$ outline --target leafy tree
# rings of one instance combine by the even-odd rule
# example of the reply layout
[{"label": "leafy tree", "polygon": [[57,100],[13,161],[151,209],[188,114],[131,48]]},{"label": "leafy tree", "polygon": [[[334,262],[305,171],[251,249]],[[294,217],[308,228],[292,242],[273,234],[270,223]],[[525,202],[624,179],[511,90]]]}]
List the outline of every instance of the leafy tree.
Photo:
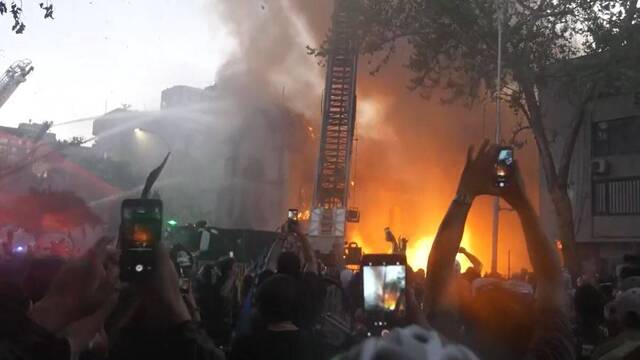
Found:
[{"label": "leafy tree", "polygon": [[[576,141],[587,114],[598,97],[626,91],[640,84],[637,66],[640,62],[640,3],[635,0],[472,0],[359,0],[352,20],[363,54],[375,55],[371,73],[380,71],[396,51],[399,44],[408,44],[410,48],[407,67],[413,74],[408,87],[428,97],[437,89],[447,91],[446,101],[471,103],[477,99],[501,97],[515,113],[523,116],[534,135],[548,190],[556,212],[559,237],[563,244],[565,263],[575,276],[579,264],[576,252],[572,202],[568,194],[569,171]],[[570,129],[559,156],[553,152],[553,138],[544,126],[549,116],[546,110],[548,105],[556,100],[549,93],[560,94],[574,107],[575,115],[570,121]],[[498,15],[502,18],[503,37],[501,90],[496,92]],[[321,56],[332,50],[330,34],[324,45],[310,52]]]},{"label": "leafy tree", "polygon": [[[23,11],[22,6],[22,2],[17,2],[14,0],[12,0],[8,8],[7,5],[7,1],[0,0],[0,15],[4,15],[8,13],[12,16],[14,22],[11,30],[17,34],[22,34],[25,30],[26,26],[22,20]],[[43,10],[45,19],[53,19],[53,4],[48,1],[45,3],[43,2],[39,3],[39,7]]]},{"label": "leafy tree", "polygon": [[70,145],[73,146],[80,146],[86,142],[86,140],[84,137],[80,136],[73,136],[69,142]]}]

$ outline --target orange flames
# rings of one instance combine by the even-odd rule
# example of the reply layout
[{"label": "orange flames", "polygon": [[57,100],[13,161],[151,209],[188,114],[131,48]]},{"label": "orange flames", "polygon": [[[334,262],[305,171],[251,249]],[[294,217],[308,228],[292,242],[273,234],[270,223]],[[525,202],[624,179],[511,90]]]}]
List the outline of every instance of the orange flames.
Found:
[{"label": "orange flames", "polygon": [[[414,239],[409,238],[406,255],[408,263],[414,271],[427,268],[427,262],[431,249],[435,235],[429,235],[427,236],[419,236]],[[369,244],[363,240],[360,232],[354,231],[351,236],[349,241],[358,243],[362,248],[364,253],[391,253],[391,248],[390,243],[385,242],[378,244]],[[465,248],[472,253],[474,252],[470,232],[466,229],[461,244]],[[464,255],[458,255],[457,258],[461,265],[463,270],[472,265]]]},{"label": "orange flames", "polygon": [[[384,227],[389,226],[395,235],[409,238],[407,260],[414,270],[425,268],[435,234],[457,190],[459,177],[464,166],[468,146],[479,144],[494,131],[491,108],[466,108],[459,106],[444,106],[437,101],[440,94],[435,94],[433,102],[406,92],[406,75],[393,65],[389,69],[375,77],[360,76],[358,80],[357,137],[356,150],[353,155],[349,205],[360,208],[360,223],[348,223],[346,240],[360,243],[365,253],[390,253],[391,245],[384,240]],[[482,196],[475,200],[466,222],[462,245],[484,263],[484,271],[490,271],[492,226],[492,197]],[[530,267],[519,220],[515,212],[500,212],[498,256],[498,271],[503,273],[519,271],[523,267]],[[516,156],[521,165],[531,198],[537,199],[538,171],[535,147],[531,146],[518,152]],[[463,254],[457,257],[463,271],[471,265]],[[516,121],[506,116],[505,123]]]},{"label": "orange flames", "polygon": [[310,210],[301,210],[298,215],[298,220],[302,221],[306,221],[310,219]]}]

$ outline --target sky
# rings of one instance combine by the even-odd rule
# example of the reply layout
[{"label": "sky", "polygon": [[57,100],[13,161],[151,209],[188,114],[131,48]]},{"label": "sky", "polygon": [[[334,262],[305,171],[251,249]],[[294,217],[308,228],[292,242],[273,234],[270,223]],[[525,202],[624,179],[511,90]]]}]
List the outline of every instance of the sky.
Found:
[{"label": "sky", "polygon": [[[214,83],[217,70],[234,51],[235,42],[212,13],[210,3],[218,0],[54,0],[54,20],[43,19],[43,12],[37,5],[41,1],[25,0],[23,20],[27,27],[23,35],[11,33],[12,19],[7,15],[0,17],[0,72],[17,60],[27,58],[32,60],[35,69],[0,110],[0,126],[13,126],[31,119],[35,122],[52,121],[58,123],[99,115],[127,103],[137,110],[155,110],[159,108],[161,90],[176,85],[204,87]],[[91,120],[78,124],[55,127],[53,131],[61,138],[91,135]]]}]

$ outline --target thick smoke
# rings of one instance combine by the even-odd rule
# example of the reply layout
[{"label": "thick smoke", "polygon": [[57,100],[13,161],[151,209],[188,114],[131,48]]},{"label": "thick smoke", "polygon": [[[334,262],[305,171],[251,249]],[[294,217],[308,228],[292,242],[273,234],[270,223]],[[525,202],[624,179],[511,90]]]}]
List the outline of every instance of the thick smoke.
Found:
[{"label": "thick smoke", "polygon": [[[305,22],[299,20],[297,9],[287,2],[276,2],[268,5],[253,1],[217,1],[207,9],[213,21],[223,21],[230,35],[235,39],[236,49],[216,75],[216,81],[211,91],[213,100],[206,104],[152,112],[119,114],[117,123],[124,124],[125,130],[140,127],[165,136],[173,153],[157,186],[165,205],[166,217],[176,218],[180,221],[195,221],[202,218],[219,227],[272,230],[282,223],[288,207],[308,208],[313,186],[314,152],[314,132],[308,118],[318,119],[323,73],[314,59],[306,55],[305,45],[312,42]],[[143,133],[141,137],[154,150],[134,162],[144,164],[139,175],[143,174],[159,161],[164,146]]]},{"label": "thick smoke", "polygon": [[[495,105],[479,103],[472,108],[442,104],[438,95],[428,101],[406,89],[409,75],[402,65],[402,53],[377,77],[367,76],[366,67],[361,68],[358,87],[360,136],[358,151],[355,197],[353,202],[362,209],[361,224],[354,228],[373,250],[384,250],[387,245],[382,240],[382,228],[387,224],[398,233],[410,237],[410,248],[420,247],[414,263],[425,264],[425,255],[439,224],[455,193],[468,146],[474,144],[478,146],[484,138],[494,139]],[[488,268],[490,259],[491,227],[491,198],[480,198],[474,205],[467,223],[464,246],[479,255]],[[500,239],[500,271],[507,273],[507,253],[511,250],[512,262],[511,271],[516,270],[528,263],[518,220],[513,212],[501,212]],[[534,174],[537,165],[531,153],[533,145],[515,154],[523,164],[532,198],[537,199],[537,179]],[[508,137],[515,120],[506,116],[504,136]]]},{"label": "thick smoke", "polygon": [[[317,39],[305,17],[300,11],[302,4],[307,11],[319,5],[306,6],[317,3],[324,3],[322,8],[326,8],[326,2],[322,1],[315,2],[277,1],[217,1],[211,5],[216,19],[224,23],[230,35],[235,39],[237,48],[234,54],[223,69],[217,74],[220,82],[229,77],[245,77],[255,91],[278,98],[293,110],[310,117],[318,118],[320,110],[320,100],[324,77],[323,69],[316,65],[316,60],[306,54],[305,46],[314,43]],[[321,14],[329,13],[326,9],[322,9]]]},{"label": "thick smoke", "polygon": [[[236,50],[216,75],[216,82],[211,91],[211,101],[201,105],[167,109],[157,112],[136,112],[113,115],[122,118],[116,121],[127,129],[138,127],[150,130],[165,137],[173,153],[156,187],[165,203],[165,217],[177,218],[180,222],[204,219],[219,227],[273,230],[283,221],[288,207],[308,207],[313,184],[313,130],[306,118],[317,118],[322,88],[322,71],[305,52],[305,22],[296,22],[295,9],[284,2],[266,6],[254,1],[221,1],[212,4],[206,9],[216,21],[224,21],[228,32],[236,41]],[[138,135],[137,142],[145,142],[149,150],[141,158],[129,160],[145,165],[139,168],[141,176],[161,159],[164,145],[143,133]]]},{"label": "thick smoke", "polygon": [[[436,94],[429,102],[406,89],[410,74],[402,67],[408,51],[403,48],[377,77],[368,76],[368,59],[361,59],[358,82],[358,135],[357,150],[353,160],[354,170],[350,204],[361,210],[361,223],[350,226],[350,238],[359,241],[370,251],[386,251],[388,246],[383,239],[383,228],[390,225],[395,232],[409,237],[412,252],[422,258],[413,263],[424,264],[430,242],[455,192],[467,147],[494,136],[495,105],[480,103],[470,109],[461,106],[443,105]],[[305,47],[320,44],[330,25],[332,1],[218,1],[212,10],[227,26],[231,35],[237,40],[237,52],[218,76],[220,80],[239,76],[245,79],[248,93],[269,94],[272,99],[280,96],[284,104],[314,120],[315,127],[319,126],[319,107],[324,77],[324,68],[319,67],[316,60],[306,54]],[[491,198],[477,200],[468,222],[464,244],[479,255],[488,268],[490,258]],[[528,263],[519,223],[515,214],[506,211],[501,213],[500,250],[500,272],[507,272],[507,253],[511,250],[511,270],[515,271]],[[537,199],[536,155],[532,141],[517,155],[524,170],[531,197]],[[503,136],[508,138],[516,120],[506,115]],[[314,168],[316,159],[312,158],[310,168]],[[312,179],[314,174],[308,174],[304,179]],[[311,183],[304,188],[313,188]]]}]

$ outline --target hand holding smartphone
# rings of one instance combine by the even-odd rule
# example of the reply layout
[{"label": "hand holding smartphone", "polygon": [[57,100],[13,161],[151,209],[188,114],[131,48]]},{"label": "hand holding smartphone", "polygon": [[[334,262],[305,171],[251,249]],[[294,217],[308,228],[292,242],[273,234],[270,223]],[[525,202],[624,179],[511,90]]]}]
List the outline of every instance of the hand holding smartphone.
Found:
[{"label": "hand holding smartphone", "polygon": [[127,199],[123,201],[121,209],[121,221],[119,245],[122,252],[120,263],[121,269],[120,273],[122,281],[132,281],[146,276],[154,270],[155,266],[155,253],[160,245],[162,230],[162,201],[157,199]]},{"label": "hand holding smartphone", "polygon": [[368,336],[378,336],[384,331],[403,324],[406,319],[406,306],[407,266],[406,257],[401,254],[367,254],[362,257],[361,269],[363,276],[363,286],[364,308]]},{"label": "hand holding smartphone", "polygon": [[495,182],[496,186],[500,189],[507,187],[511,183],[512,179],[514,162],[513,152],[513,148],[509,146],[503,146],[498,149],[498,155],[496,160],[495,171]]},{"label": "hand holding smartphone", "polygon": [[287,229],[288,232],[294,232],[294,224],[297,224],[299,220],[299,210],[294,208],[288,210]]}]

